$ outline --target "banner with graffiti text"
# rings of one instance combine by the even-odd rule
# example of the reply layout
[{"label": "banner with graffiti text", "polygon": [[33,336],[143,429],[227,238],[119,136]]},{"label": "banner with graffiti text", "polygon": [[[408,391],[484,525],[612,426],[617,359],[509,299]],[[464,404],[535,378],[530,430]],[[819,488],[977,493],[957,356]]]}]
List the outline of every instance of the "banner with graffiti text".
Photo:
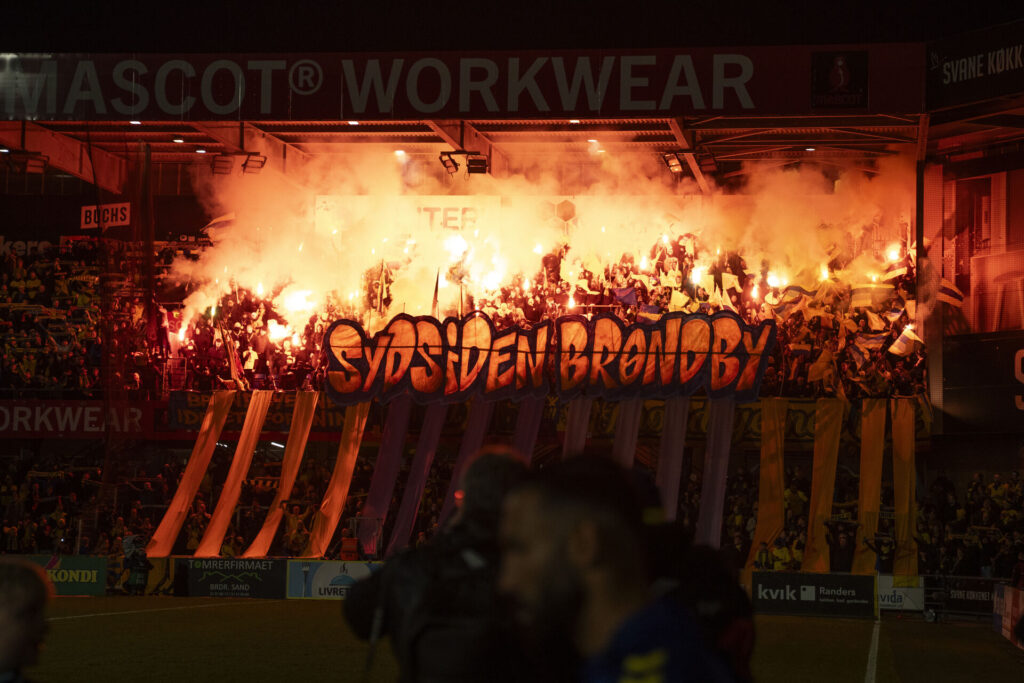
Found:
[{"label": "banner with graffiti text", "polygon": [[741,401],[754,400],[777,335],[774,321],[764,321],[754,328],[730,311],[712,315],[668,313],[656,321],[627,325],[614,315],[567,316],[533,326],[498,329],[484,313],[439,321],[433,317],[399,314],[371,338],[356,321],[338,320],[327,329],[329,371],[325,387],[331,400],[343,406],[374,399],[386,401],[407,392],[422,404],[436,401],[461,402],[476,394],[494,400],[556,393],[561,400],[590,395],[614,400],[692,395],[702,389],[712,398],[732,396]]}]

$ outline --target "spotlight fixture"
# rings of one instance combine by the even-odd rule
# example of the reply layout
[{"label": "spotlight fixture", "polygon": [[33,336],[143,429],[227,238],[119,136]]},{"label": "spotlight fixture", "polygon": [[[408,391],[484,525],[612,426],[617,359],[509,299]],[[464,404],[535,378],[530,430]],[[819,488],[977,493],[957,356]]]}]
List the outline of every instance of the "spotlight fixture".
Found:
[{"label": "spotlight fixture", "polygon": [[683,171],[683,161],[678,153],[674,152],[668,152],[663,155],[663,160],[666,165],[673,174],[681,174]]},{"label": "spotlight fixture", "polygon": [[206,154],[206,150],[202,148],[197,148],[195,151],[195,153],[200,154]]},{"label": "spotlight fixture", "polygon": [[806,146],[805,151],[809,152],[813,152],[817,149],[814,147],[807,147]]},{"label": "spotlight fixture", "polygon": [[141,125],[141,121],[137,120],[133,120],[129,121],[130,125]]},{"label": "spotlight fixture", "polygon": [[242,164],[243,173],[253,174],[258,173],[262,170],[266,163],[267,159],[265,156],[254,153],[247,153],[245,161]]},{"label": "spotlight fixture", "polygon": [[184,143],[184,139],[180,137],[172,138],[172,142],[177,143],[175,144],[180,144]]},{"label": "spotlight fixture", "polygon": [[444,168],[450,175],[454,175],[459,170],[459,165],[454,158],[454,152],[441,152],[439,155],[439,160],[442,164]]},{"label": "spotlight fixture", "polygon": [[482,155],[468,155],[466,162],[467,173],[472,174],[486,174],[488,171],[488,161],[486,156]]},{"label": "spotlight fixture", "polygon": [[235,157],[229,154],[218,154],[213,157],[212,166],[212,173],[219,175],[228,175],[233,172],[235,164]]},{"label": "spotlight fixture", "polygon": [[360,122],[355,120],[349,120],[347,125],[354,126],[360,125]]},{"label": "spotlight fixture", "polygon": [[0,153],[8,154],[11,151],[7,148],[0,148]]}]

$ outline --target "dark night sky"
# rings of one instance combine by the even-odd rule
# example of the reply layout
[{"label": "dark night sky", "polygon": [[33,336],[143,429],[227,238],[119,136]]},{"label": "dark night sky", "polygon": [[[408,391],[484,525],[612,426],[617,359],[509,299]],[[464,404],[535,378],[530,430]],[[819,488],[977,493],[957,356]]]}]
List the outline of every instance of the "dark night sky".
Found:
[{"label": "dark night sky", "polygon": [[849,43],[923,41],[956,35],[962,32],[1024,18],[1022,3],[1003,0],[879,2],[852,0],[732,2],[728,0],[687,2],[624,0],[614,3],[479,0],[473,3],[424,0],[414,4],[372,0],[360,2],[219,2],[212,0],[202,3],[140,0],[130,3],[89,0],[70,2],[23,0],[4,9],[0,31],[0,51],[111,52],[218,52],[464,50],[552,48],[600,48],[813,43]]}]

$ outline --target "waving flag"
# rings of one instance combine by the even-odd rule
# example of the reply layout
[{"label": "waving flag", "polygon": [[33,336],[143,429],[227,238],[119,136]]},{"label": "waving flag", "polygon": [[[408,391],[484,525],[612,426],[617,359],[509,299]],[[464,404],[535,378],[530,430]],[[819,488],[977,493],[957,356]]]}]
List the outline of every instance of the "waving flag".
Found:
[{"label": "waving flag", "polygon": [[905,309],[897,304],[899,303],[894,303],[892,307],[889,311],[884,314],[884,317],[891,323],[893,323],[900,318],[903,313]]},{"label": "waving flag", "polygon": [[812,348],[811,344],[803,343],[794,343],[789,345],[790,352],[794,356],[805,356],[810,354]]},{"label": "waving flag", "polygon": [[613,292],[616,300],[626,305],[636,305],[638,301],[636,290],[634,287],[623,287],[621,288],[613,288]]},{"label": "waving flag", "polygon": [[868,354],[864,349],[854,344],[849,347],[849,355],[854,361],[859,370],[868,360]]},{"label": "waving flag", "polygon": [[877,302],[881,302],[894,291],[894,286],[887,284],[880,284],[868,283],[855,286],[851,292],[851,307],[860,308],[871,307]]},{"label": "waving flag", "polygon": [[900,356],[906,356],[923,346],[923,340],[915,334],[909,325],[903,329],[901,335],[888,347],[888,352]]},{"label": "waving flag", "polygon": [[938,300],[949,304],[957,308],[962,308],[964,300],[964,294],[951,282],[943,278],[941,281],[937,296]]},{"label": "waving flag", "polygon": [[661,319],[662,315],[660,308],[658,306],[648,305],[641,305],[637,318],[639,322],[646,323],[654,323]]},{"label": "waving flag", "polygon": [[884,344],[888,334],[884,332],[879,333],[871,334],[862,334],[858,335],[855,341],[855,344],[863,349],[870,350],[879,350]]},{"label": "waving flag", "polygon": [[908,270],[908,260],[906,256],[904,258],[889,264],[882,278],[883,281],[889,281],[906,275]]},{"label": "waving flag", "polygon": [[816,381],[825,379],[831,375],[834,375],[835,367],[833,356],[830,350],[826,348],[821,353],[817,359],[808,367],[808,381]]},{"label": "waving flag", "polygon": [[885,329],[886,325],[879,316],[869,309],[865,310],[865,311],[870,329],[874,331],[880,331]]},{"label": "waving flag", "polygon": [[730,289],[735,289],[738,293],[741,289],[738,278],[735,274],[723,272],[721,273],[722,281],[722,287],[723,291],[727,291]]},{"label": "waving flag", "polygon": [[684,292],[673,290],[671,293],[670,310],[675,311],[682,310],[690,301],[690,297]]}]

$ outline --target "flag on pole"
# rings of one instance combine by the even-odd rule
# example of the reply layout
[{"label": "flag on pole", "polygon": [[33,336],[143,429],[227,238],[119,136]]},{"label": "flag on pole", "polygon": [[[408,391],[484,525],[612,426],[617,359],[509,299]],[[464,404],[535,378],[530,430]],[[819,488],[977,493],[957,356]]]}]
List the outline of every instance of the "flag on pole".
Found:
[{"label": "flag on pole", "polygon": [[243,368],[233,337],[225,332],[221,324],[218,323],[217,328],[227,351],[229,369],[232,379],[240,390],[248,390]]},{"label": "flag on pole", "polygon": [[433,295],[431,311],[431,316],[436,319],[438,314],[440,272],[438,267],[436,275]]}]

